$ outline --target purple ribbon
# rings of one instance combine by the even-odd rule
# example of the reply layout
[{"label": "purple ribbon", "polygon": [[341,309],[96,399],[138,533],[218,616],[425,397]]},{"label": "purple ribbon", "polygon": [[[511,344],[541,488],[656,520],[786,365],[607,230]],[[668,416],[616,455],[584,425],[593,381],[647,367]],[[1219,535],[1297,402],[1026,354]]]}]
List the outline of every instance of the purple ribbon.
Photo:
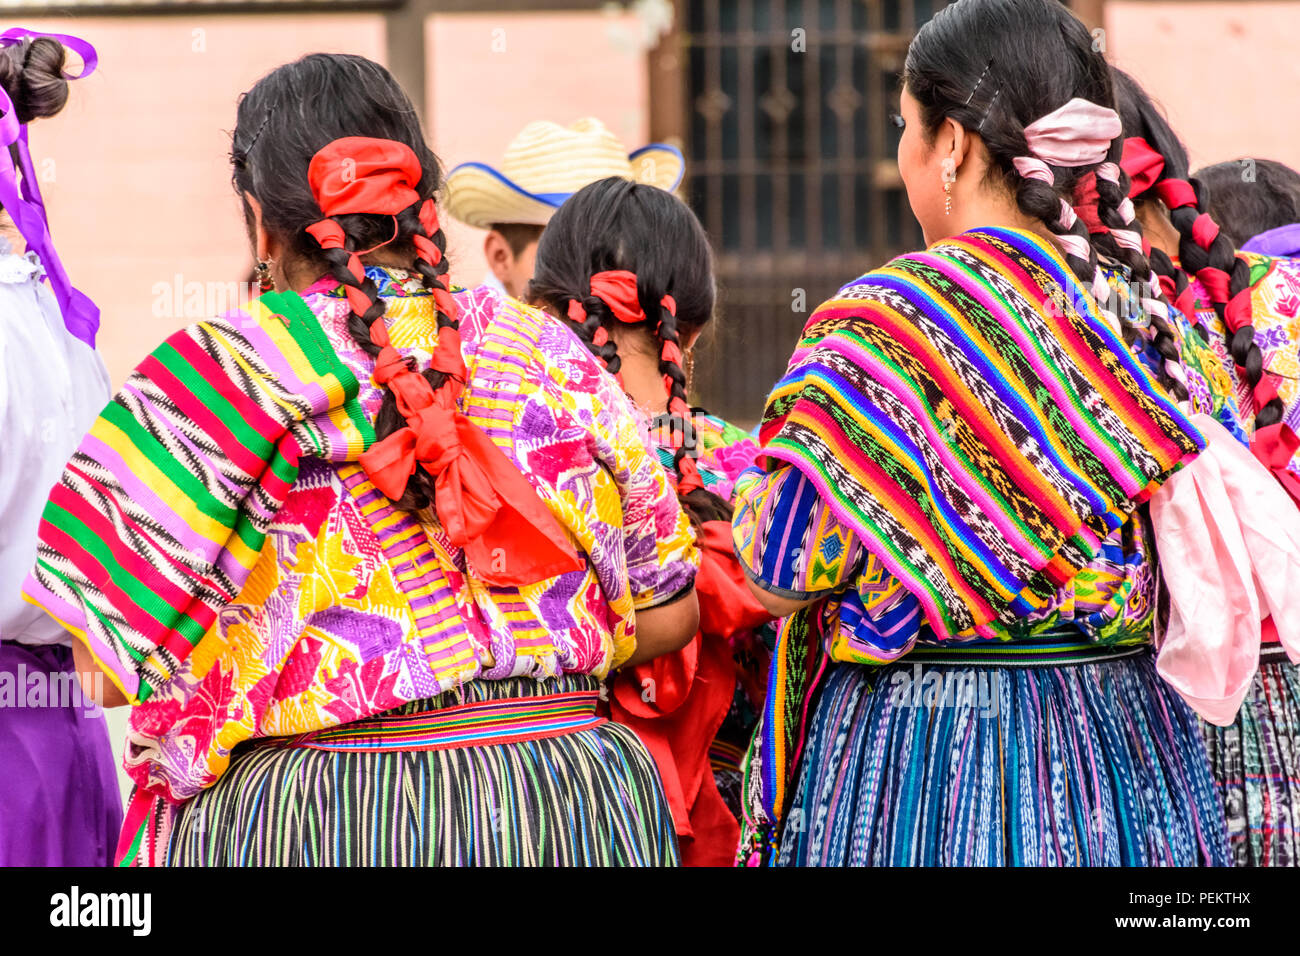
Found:
[{"label": "purple ribbon", "polygon": [[[19,123],[13,103],[5,91],[0,87],[0,182],[0,204],[9,214],[26,243],[27,248],[39,257],[69,333],[93,348],[100,321],[100,311],[90,298],[72,286],[66,271],[54,247],[49,228],[48,219],[30,155],[26,125]],[[28,38],[46,37],[57,40],[84,60],[82,70],[76,74],[64,73],[66,79],[77,79],[92,73],[97,63],[97,54],[91,44],[79,38],[62,34],[38,32],[19,27],[0,32],[0,47],[17,44]],[[9,148],[16,144],[20,164],[15,168]]]}]

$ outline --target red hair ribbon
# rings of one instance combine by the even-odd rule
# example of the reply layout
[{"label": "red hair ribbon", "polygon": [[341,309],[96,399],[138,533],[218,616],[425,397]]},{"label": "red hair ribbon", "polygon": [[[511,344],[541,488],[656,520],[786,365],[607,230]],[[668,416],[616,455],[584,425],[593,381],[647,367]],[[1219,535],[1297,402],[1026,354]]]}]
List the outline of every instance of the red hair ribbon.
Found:
[{"label": "red hair ribbon", "polygon": [[684,495],[704,487],[695,459],[688,455],[683,455],[677,464],[679,475],[677,487],[678,493]]},{"label": "red hair ribbon", "polygon": [[1122,155],[1120,165],[1128,176],[1130,181],[1128,192],[1129,198],[1135,198],[1148,190],[1159,181],[1164,169],[1165,161],[1164,157],[1150,146],[1143,137],[1131,137],[1124,140]]},{"label": "red hair ribbon", "polygon": [[[391,140],[362,137],[344,137],[333,141],[316,153],[309,164],[308,179],[313,194],[325,218],[306,228],[324,248],[344,248],[346,240],[343,230],[331,217],[356,213],[396,215],[420,200],[417,188],[423,174],[418,158],[410,146]],[[418,258],[435,267],[442,261],[443,254],[429,237],[440,229],[434,200],[430,197],[421,204],[418,215],[425,234],[412,236]],[[348,297],[354,311],[362,315],[370,303],[360,291],[348,288]],[[353,253],[347,268],[360,283],[364,278],[358,257]],[[439,310],[454,317],[454,303],[439,300]]]},{"label": "red hair ribbon", "polygon": [[1107,233],[1111,230],[1100,221],[1098,209],[1099,198],[1096,182],[1096,174],[1091,171],[1079,177],[1075,187],[1073,204],[1078,217],[1086,226],[1090,234]]},{"label": "red hair ribbon", "polygon": [[1191,184],[1183,180],[1171,179],[1165,179],[1156,183],[1155,187],[1162,202],[1171,210],[1187,206],[1196,206],[1197,202],[1195,192]]},{"label": "red hair ribbon", "polygon": [[1274,476],[1298,505],[1300,505],[1300,478],[1290,471],[1288,466],[1300,445],[1300,440],[1290,426],[1282,421],[1255,431],[1250,447],[1253,454]]},{"label": "red hair ribbon", "polygon": [[1192,230],[1192,236],[1197,245],[1203,249],[1208,249],[1220,233],[1220,228],[1208,213],[1202,213],[1193,221]]},{"label": "red hair ribbon", "polygon": [[422,374],[410,370],[392,345],[382,318],[372,325],[371,338],[381,349],[374,372],[375,381],[392,389],[407,425],[371,446],[359,460],[375,487],[391,499],[400,499],[418,466],[435,476],[435,512],[451,543],[463,548],[477,578],[497,586],[520,586],[582,568],[582,562],[562,528],[520,471],[491,439],[457,408],[456,402],[466,373],[456,328],[440,328],[431,367],[448,374],[452,379],[436,391]]},{"label": "red hair ribbon", "polygon": [[[1142,137],[1131,137],[1124,140],[1120,166],[1129,177],[1127,196],[1131,199],[1144,193],[1155,185],[1163,172],[1165,164],[1164,156],[1155,151]],[[1099,198],[1096,185],[1096,173],[1089,172],[1079,177],[1075,188],[1073,205],[1079,217],[1086,225],[1090,234],[1109,233],[1110,229],[1101,222],[1097,209]]]}]

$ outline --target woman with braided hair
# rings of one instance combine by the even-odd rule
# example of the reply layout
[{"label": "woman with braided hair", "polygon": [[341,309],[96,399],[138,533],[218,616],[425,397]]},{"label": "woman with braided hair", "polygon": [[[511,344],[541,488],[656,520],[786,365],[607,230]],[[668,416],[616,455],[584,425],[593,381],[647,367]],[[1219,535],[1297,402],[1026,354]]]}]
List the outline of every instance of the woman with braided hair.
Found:
[{"label": "woman with braided hair", "polygon": [[711,250],[702,226],[688,206],[663,189],[610,177],[583,188],[561,206],[543,233],[528,294],[530,301],[567,320],[576,334],[615,376],[644,416],[653,445],[696,529],[703,559],[696,583],[700,606],[700,629],[694,640],[680,651],[619,672],[610,699],[614,718],[632,727],[654,755],[660,768],[686,865],[727,865],[733,862],[739,837],[740,773],[735,758],[743,749],[761,699],[766,650],[753,631],[771,618],[748,591],[731,546],[729,497],[736,476],[754,462],[758,446],[741,430],[690,404],[683,362],[714,313],[715,291]]},{"label": "woman with braided hair", "polygon": [[[1294,379],[1300,371],[1300,261],[1239,252],[1207,210],[1211,194],[1197,178],[1188,178],[1187,151],[1144,89],[1130,75],[1114,70],[1125,139],[1122,164],[1132,177],[1128,190],[1149,241],[1150,257],[1177,309],[1189,378],[1204,373],[1190,410],[1208,414],[1254,456],[1237,449],[1238,469],[1217,467],[1223,477],[1182,493],[1177,483],[1205,484],[1200,460],[1152,501],[1158,540],[1165,525],[1176,525],[1183,541],[1164,578],[1170,606],[1162,636],[1157,669],[1203,718],[1202,727],[1226,817],[1233,860],[1239,865],[1300,865],[1300,667],[1300,578],[1296,577],[1300,496],[1293,424],[1300,424],[1300,392]],[[1240,559],[1221,556],[1248,552],[1254,539],[1268,555],[1268,566],[1242,573]],[[1214,442],[1215,425],[1194,419],[1214,450],[1232,442]],[[1191,544],[1185,529],[1203,528],[1202,547]]]},{"label": "woman with braided hair", "polygon": [[[1181,369],[1172,353],[1153,376],[1128,352],[1119,313],[1137,307],[1166,327],[1161,286],[1134,256],[1133,299],[1117,299],[1069,197],[1081,176],[1115,177],[1121,141],[1109,71],[1086,28],[1055,0],[956,0],[918,30],[905,61],[898,165],[929,248],[894,260],[849,284],[811,315],[785,375],[770,395],[761,433],[766,462],[738,480],[733,538],[756,595],[782,620],[760,729],[748,754],[746,841],[752,863],[898,865],[1225,865],[1226,832],[1194,714],[1159,677],[1151,655],[1157,568],[1144,503],[1200,452],[1203,440],[1177,406]],[[1112,191],[1105,213],[1140,253],[1142,228]]]},{"label": "woman with braided hair", "polygon": [[694,536],[662,469],[644,447],[630,401],[557,319],[488,291],[453,291],[434,199],[442,178],[409,100],[384,68],[362,57],[316,54],[271,71],[240,100],[232,146],[233,173],[265,291],[245,308],[176,333],[138,367],[71,460],[45,511],[37,564],[26,594],[82,637],[85,670],[103,669],[132,708],[126,764],[136,784],[119,850],[126,860],[172,864],[668,864],[678,859],[671,818],[652,759],[633,733],[596,712],[608,670],[680,648],[697,629]]}]

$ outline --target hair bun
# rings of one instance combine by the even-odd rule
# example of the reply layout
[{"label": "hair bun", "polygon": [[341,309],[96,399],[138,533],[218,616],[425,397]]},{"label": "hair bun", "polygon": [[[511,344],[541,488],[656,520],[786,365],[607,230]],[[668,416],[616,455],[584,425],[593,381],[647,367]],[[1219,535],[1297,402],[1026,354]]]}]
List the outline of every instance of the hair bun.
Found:
[{"label": "hair bun", "polygon": [[63,74],[68,52],[60,41],[45,37],[35,37],[0,49],[0,84],[13,102],[19,122],[25,124],[34,119],[53,116],[60,112],[66,104],[69,95],[68,80]]}]

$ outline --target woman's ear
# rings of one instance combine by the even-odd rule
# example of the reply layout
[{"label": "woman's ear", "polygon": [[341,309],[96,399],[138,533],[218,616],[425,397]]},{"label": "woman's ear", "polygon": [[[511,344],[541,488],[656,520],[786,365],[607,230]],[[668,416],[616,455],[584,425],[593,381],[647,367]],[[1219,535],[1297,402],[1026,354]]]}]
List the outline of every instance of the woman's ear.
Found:
[{"label": "woman's ear", "polygon": [[945,167],[951,168],[954,174],[968,158],[974,139],[963,126],[951,117],[945,117],[941,128],[940,141],[936,143],[936,147],[942,157],[949,162],[945,162]]},{"label": "woman's ear", "polygon": [[243,198],[249,209],[252,219],[250,225],[251,237],[253,242],[255,258],[260,262],[281,260],[279,245],[269,234],[263,225],[262,212],[262,206],[257,198],[246,193]]}]

